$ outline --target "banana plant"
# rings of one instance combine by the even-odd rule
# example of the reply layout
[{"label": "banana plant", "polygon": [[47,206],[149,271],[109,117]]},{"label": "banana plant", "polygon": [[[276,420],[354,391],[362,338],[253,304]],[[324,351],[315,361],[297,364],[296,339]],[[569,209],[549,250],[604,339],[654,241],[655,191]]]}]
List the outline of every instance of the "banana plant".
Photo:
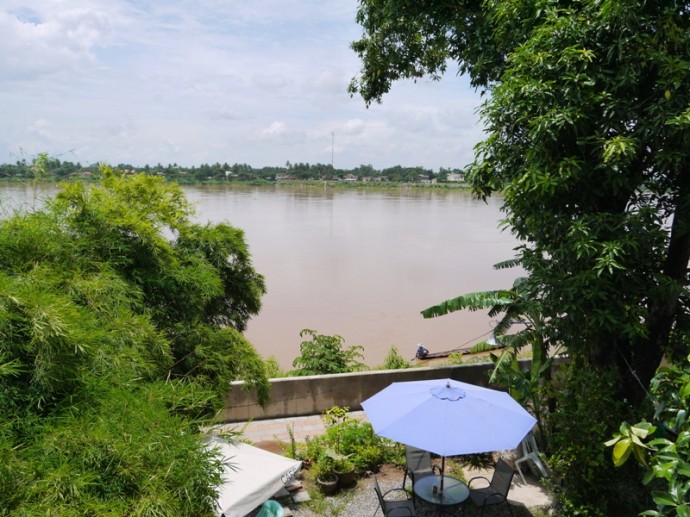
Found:
[{"label": "banana plant", "polygon": [[[553,347],[547,333],[547,327],[541,313],[538,300],[531,299],[526,291],[526,278],[517,278],[511,289],[473,292],[444,301],[421,311],[424,318],[438,317],[461,310],[475,311],[488,309],[489,318],[498,318],[494,331],[494,337],[504,346],[499,354],[491,352],[490,356],[494,366],[489,381],[506,385],[514,398],[534,413],[542,441],[546,439],[545,412],[548,402],[546,386],[550,383],[553,358],[560,352],[560,347]],[[531,347],[531,362],[528,368],[521,368],[518,359],[520,351],[528,345]],[[495,347],[483,342],[471,348],[472,352],[490,351]],[[507,261],[495,265],[496,269],[517,265],[516,261]],[[511,332],[517,323],[521,328],[516,332]]]}]

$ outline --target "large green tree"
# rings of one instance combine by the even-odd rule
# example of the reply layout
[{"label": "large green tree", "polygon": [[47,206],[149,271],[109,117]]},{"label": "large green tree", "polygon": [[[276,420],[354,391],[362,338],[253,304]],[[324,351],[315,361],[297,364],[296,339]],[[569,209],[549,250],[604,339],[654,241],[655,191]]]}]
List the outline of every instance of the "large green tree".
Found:
[{"label": "large green tree", "polygon": [[[611,488],[613,480],[602,464],[602,443],[611,432],[615,404],[619,412],[641,407],[647,388],[664,354],[673,360],[687,354],[689,329],[688,264],[690,257],[690,3],[668,0],[584,0],[572,2],[530,0],[360,0],[357,19],[365,32],[352,46],[362,61],[361,73],[351,81],[350,90],[368,103],[380,101],[397,79],[438,78],[450,67],[468,75],[472,85],[486,96],[480,110],[487,137],[475,148],[475,161],[467,167],[473,191],[482,198],[503,193],[506,226],[522,241],[515,260],[528,272],[521,294],[536,302],[544,320],[543,332],[550,341],[566,345],[572,361],[558,414],[554,414],[556,463],[580,506],[589,498],[592,513],[606,514],[606,497],[597,500],[590,487],[602,485]],[[568,433],[569,424],[588,421],[587,432]],[[585,387],[604,392],[586,394]],[[604,380],[594,388],[593,379]]]},{"label": "large green tree", "polygon": [[469,167],[471,186],[480,197],[503,192],[507,227],[525,243],[518,251],[519,261],[529,274],[529,293],[539,301],[555,335],[577,357],[603,368],[615,368],[621,376],[620,391],[628,400],[639,402],[664,353],[677,357],[687,349],[687,293],[690,246],[690,3],[673,1],[609,0],[568,2],[524,0],[361,0],[357,18],[365,33],[352,46],[362,60],[362,72],[349,87],[368,103],[379,101],[397,79],[440,76],[450,65],[469,75],[473,85],[489,95],[480,109],[488,136],[476,149],[476,161]]},{"label": "large green tree", "polygon": [[66,184],[40,210],[19,212],[0,222],[0,515],[211,515],[221,464],[203,446],[198,427],[208,423],[222,403],[232,379],[243,378],[265,398],[268,386],[264,362],[241,334],[249,317],[257,312],[265,289],[262,277],[254,271],[241,230],[224,223],[202,226],[193,222],[194,211],[179,187],[145,175],[125,176],[104,167],[100,185]]}]

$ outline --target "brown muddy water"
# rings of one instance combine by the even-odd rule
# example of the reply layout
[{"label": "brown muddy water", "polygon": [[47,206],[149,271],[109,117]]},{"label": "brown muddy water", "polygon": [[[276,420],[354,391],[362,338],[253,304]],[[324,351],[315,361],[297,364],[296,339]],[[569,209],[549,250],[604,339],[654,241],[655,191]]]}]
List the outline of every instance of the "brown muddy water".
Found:
[{"label": "brown muddy water", "polygon": [[[239,187],[213,186],[183,187],[189,199],[197,205],[199,222],[227,222],[244,230],[256,270],[265,276],[268,290],[260,314],[250,321],[245,335],[264,357],[274,356],[283,368],[290,368],[293,359],[299,355],[300,329],[309,328],[324,334],[340,334],[347,345],[364,345],[365,362],[371,366],[379,365],[393,345],[407,359],[412,359],[419,342],[432,352],[467,347],[490,336],[493,321],[484,313],[464,311],[425,321],[420,310],[457,295],[475,291],[510,287],[520,270],[493,270],[493,264],[513,257],[517,241],[506,231],[499,231],[500,197],[484,202],[474,200],[468,192],[455,189],[400,188],[387,190],[322,187]],[[5,205],[35,204],[32,197],[53,194],[52,190],[37,192],[25,185],[0,184],[0,197]]]}]

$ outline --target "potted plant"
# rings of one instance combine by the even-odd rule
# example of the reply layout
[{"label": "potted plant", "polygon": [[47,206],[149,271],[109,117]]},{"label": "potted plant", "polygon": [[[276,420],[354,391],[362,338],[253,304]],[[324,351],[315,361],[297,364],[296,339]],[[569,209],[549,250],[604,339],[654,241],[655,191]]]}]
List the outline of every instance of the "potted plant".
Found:
[{"label": "potted plant", "polygon": [[318,460],[311,468],[313,472],[314,478],[317,484],[325,495],[330,495],[336,491],[338,482],[338,478],[335,472],[335,467],[334,460],[329,456],[324,454],[319,456]]},{"label": "potted plant", "polygon": [[337,476],[339,486],[348,487],[354,485],[356,476],[354,463],[346,457],[344,456],[334,460],[334,471]]}]

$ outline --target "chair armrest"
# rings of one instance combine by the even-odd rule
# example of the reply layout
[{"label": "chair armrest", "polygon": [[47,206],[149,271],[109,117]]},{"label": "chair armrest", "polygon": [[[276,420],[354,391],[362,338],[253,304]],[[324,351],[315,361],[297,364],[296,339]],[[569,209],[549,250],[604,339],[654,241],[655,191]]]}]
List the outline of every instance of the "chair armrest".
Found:
[{"label": "chair armrest", "polygon": [[467,483],[468,488],[470,487],[472,482],[476,480],[484,480],[489,486],[491,483],[489,479],[483,476],[478,476],[470,479]]},{"label": "chair armrest", "polygon": [[382,494],[384,498],[387,494],[398,491],[404,492],[408,497],[409,500],[409,493],[406,489],[402,488],[393,488],[388,490]]}]

